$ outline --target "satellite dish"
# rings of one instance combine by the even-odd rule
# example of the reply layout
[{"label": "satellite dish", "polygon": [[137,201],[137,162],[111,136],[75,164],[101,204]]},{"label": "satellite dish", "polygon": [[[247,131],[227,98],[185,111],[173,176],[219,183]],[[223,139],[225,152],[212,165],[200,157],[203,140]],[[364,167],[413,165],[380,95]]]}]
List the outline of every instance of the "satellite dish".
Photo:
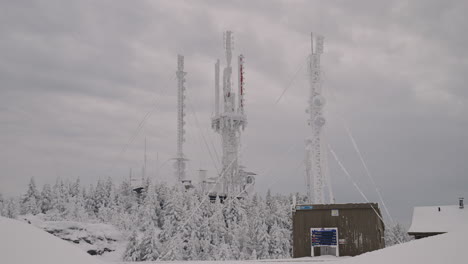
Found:
[{"label": "satellite dish", "polygon": [[326,119],[322,116],[317,116],[314,120],[314,125],[318,126],[316,127],[321,127],[326,123]]},{"label": "satellite dish", "polygon": [[312,98],[312,103],[313,107],[317,108],[321,108],[325,105],[326,101],[324,97],[320,95],[317,95]]},{"label": "satellite dish", "polygon": [[247,184],[252,184],[254,181],[254,177],[252,176],[248,176],[246,179]]}]

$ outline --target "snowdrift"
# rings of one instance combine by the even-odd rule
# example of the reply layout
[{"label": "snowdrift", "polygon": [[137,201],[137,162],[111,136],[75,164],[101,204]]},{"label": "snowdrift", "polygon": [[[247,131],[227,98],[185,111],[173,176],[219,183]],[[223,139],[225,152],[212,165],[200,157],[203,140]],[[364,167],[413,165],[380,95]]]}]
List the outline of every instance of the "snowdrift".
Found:
[{"label": "snowdrift", "polygon": [[402,244],[389,247],[384,249],[371,252],[352,258],[347,259],[339,262],[341,264],[399,264],[440,264],[444,263],[449,264],[464,264],[468,263],[468,256],[461,246],[468,245],[468,229],[462,227],[462,229],[445,234],[435,236],[412,241]]},{"label": "snowdrift", "polygon": [[128,241],[124,237],[120,231],[112,225],[100,223],[86,223],[71,221],[47,221],[45,215],[40,214],[38,215],[25,215],[19,218],[53,235],[71,243],[80,248],[91,255],[97,255],[103,259],[109,261],[120,261]]},{"label": "snowdrift", "polygon": [[0,263],[11,264],[102,264],[102,262],[83,251],[77,247],[38,228],[32,225],[15,220],[0,217]]}]

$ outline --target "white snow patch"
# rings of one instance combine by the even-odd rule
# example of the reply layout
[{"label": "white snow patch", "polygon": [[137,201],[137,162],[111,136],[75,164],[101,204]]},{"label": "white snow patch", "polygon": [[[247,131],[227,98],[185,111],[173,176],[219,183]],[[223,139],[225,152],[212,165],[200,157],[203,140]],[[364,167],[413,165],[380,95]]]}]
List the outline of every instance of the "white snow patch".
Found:
[{"label": "white snow patch", "polygon": [[434,233],[442,232],[446,232],[455,231],[463,227],[468,228],[468,209],[461,209],[457,206],[425,206],[423,207],[415,207],[414,209],[411,227],[408,232],[436,232]]},{"label": "white snow patch", "polygon": [[34,226],[23,222],[6,218],[0,217],[0,263],[11,264],[75,264],[98,264],[103,262],[89,255],[77,247]]},{"label": "white snow patch", "polygon": [[39,214],[35,216],[31,215],[22,216],[21,219],[33,225],[42,229],[51,234],[77,246],[88,253],[92,252],[99,257],[108,261],[121,261],[127,242],[119,230],[112,225],[99,223],[86,223],[71,221],[44,221],[44,215]]},{"label": "white snow patch", "polygon": [[456,232],[451,232],[444,234],[416,240],[375,251],[341,261],[340,264],[417,264],[421,263],[428,264],[439,264],[443,263],[450,264],[464,264],[468,263],[468,257],[464,250],[464,246],[468,244],[468,230],[467,228],[461,229]]}]

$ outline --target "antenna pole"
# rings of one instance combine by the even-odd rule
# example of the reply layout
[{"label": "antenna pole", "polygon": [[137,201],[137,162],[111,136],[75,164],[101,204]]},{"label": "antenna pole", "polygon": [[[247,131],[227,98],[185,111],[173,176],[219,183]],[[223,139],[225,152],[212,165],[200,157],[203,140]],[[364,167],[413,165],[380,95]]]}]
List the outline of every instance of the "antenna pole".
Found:
[{"label": "antenna pole", "polygon": [[220,87],[219,86],[219,77],[220,67],[220,63],[219,59],[218,59],[215,65],[215,116],[219,115],[219,108],[220,104],[219,97],[219,91]]},{"label": "antenna pole", "polygon": [[[311,51],[309,67],[309,73],[310,91],[307,112],[309,116],[308,123],[311,128],[311,132],[310,136],[306,141],[306,170],[307,178],[306,182],[308,190],[309,202],[316,204],[321,204],[325,203],[324,186],[331,183],[328,177],[327,148],[324,132],[324,128],[326,120],[323,114],[323,108],[325,103],[325,99],[322,95],[320,60],[320,56],[323,52],[323,44],[324,40],[323,36],[311,34]],[[329,186],[329,199],[334,200],[331,190],[331,186]]]},{"label": "antenna pole", "polygon": [[186,159],[183,152],[183,144],[185,141],[185,128],[184,130],[185,120],[184,122],[185,114],[185,78],[186,72],[184,72],[184,56],[178,54],[178,69],[176,73],[177,78],[178,82],[178,101],[177,124],[177,152],[175,160],[176,160],[175,166],[176,172],[175,172],[178,182],[182,182],[185,178],[186,174],[185,173],[186,164],[185,163]]}]

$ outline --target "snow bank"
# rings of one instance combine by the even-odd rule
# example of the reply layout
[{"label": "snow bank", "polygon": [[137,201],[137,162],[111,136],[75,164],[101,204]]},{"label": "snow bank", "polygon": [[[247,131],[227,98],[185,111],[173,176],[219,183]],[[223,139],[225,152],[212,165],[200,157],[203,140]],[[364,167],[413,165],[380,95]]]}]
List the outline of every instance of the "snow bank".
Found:
[{"label": "snow bank", "polygon": [[102,262],[84,252],[77,247],[38,228],[26,223],[15,220],[0,217],[0,263],[11,264],[100,264]]},{"label": "snow bank", "polygon": [[121,260],[127,243],[128,242],[117,228],[109,224],[95,223],[86,223],[71,221],[44,221],[44,216],[40,214],[35,216],[31,215],[21,216],[21,219],[33,225],[42,229],[51,234],[71,243],[72,243],[91,255],[98,255],[102,258],[109,261],[117,261]]},{"label": "snow bank", "polygon": [[468,209],[459,209],[459,206],[426,206],[422,207],[415,207],[414,209],[411,227],[408,232],[413,232],[417,233],[422,232],[436,233],[443,232],[455,231],[462,227],[468,227]]},{"label": "snow bank", "polygon": [[458,231],[412,241],[402,244],[371,252],[352,258],[347,259],[339,262],[339,264],[419,264],[439,264],[443,263],[450,264],[464,264],[468,263],[468,256],[465,252],[464,246],[468,244],[468,229],[465,228]]}]

